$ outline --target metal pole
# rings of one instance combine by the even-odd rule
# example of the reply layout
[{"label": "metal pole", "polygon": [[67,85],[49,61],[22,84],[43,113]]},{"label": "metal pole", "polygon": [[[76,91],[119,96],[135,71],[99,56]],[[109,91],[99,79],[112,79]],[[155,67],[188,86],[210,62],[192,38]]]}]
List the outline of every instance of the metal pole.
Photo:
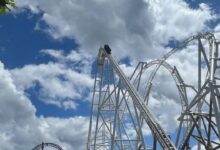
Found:
[{"label": "metal pole", "polygon": [[95,135],[94,140],[94,147],[93,145],[94,149],[95,150],[96,150],[96,139],[98,130],[97,132],[98,128],[99,120],[99,113],[101,108],[100,108],[102,92],[101,93],[102,87],[103,78],[102,80],[103,68],[103,66],[98,66],[101,67],[101,74],[100,83],[99,87],[100,85],[99,89],[99,93],[98,106],[98,112],[97,113],[98,115],[96,119]]},{"label": "metal pole", "polygon": [[95,97],[95,91],[96,93],[95,89],[96,91],[97,77],[97,73],[95,76],[95,81],[94,86],[93,90],[94,88],[92,99],[92,104],[90,114],[90,118],[89,129],[87,143],[86,150],[89,150],[90,145],[90,141],[92,129],[92,125],[93,113],[93,109]]},{"label": "metal pole", "polygon": [[115,129],[116,131],[116,126],[118,118],[117,119],[118,115],[119,105],[120,89],[120,81],[119,79],[118,88],[116,100],[115,113],[113,127],[113,132],[111,142],[111,150],[115,149],[114,148],[115,142],[115,131],[116,133]]},{"label": "metal pole", "polygon": [[212,41],[211,53],[211,57],[210,62],[211,60],[210,65],[211,65],[210,70],[210,82],[212,82],[213,83],[215,79],[214,77],[216,66],[216,62],[217,58],[215,57],[216,55],[216,48],[215,41]]},{"label": "metal pole", "polygon": [[[201,47],[200,38],[198,41],[198,91],[202,90],[201,89]],[[200,100],[198,103],[198,112],[201,113],[201,106],[202,102]],[[199,119],[198,122],[199,129],[201,129],[201,119]],[[202,143],[198,142],[198,150],[201,150],[201,144]]]}]

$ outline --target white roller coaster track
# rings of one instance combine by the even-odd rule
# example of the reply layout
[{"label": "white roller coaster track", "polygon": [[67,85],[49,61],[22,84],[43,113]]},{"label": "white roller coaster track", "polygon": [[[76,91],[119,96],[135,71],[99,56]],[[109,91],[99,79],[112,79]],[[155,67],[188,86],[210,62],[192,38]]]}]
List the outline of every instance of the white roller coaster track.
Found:
[{"label": "white roller coaster track", "polygon": [[[120,68],[117,62],[113,58],[109,49],[104,48],[100,48],[97,60],[97,73],[95,79],[89,129],[88,138],[86,146],[86,150],[131,150],[146,150],[150,148],[155,149],[161,149],[174,150],[178,149],[183,150],[187,150],[197,146],[198,150],[203,146],[205,149],[216,150],[220,148],[219,140],[220,130],[220,105],[219,78],[217,74],[220,67],[218,63],[219,59],[218,52],[219,52],[218,47],[219,43],[211,32],[190,37],[175,47],[160,59],[146,63],[144,62],[140,62],[129,79]],[[182,107],[182,112],[179,117],[179,128],[174,139],[171,139],[158,122],[155,116],[151,112],[147,105],[150,99],[150,94],[154,78],[161,66],[168,70],[172,76],[174,80],[178,90]],[[186,48],[193,41],[197,41],[198,45],[198,85],[196,86],[185,84],[176,67],[173,67],[166,62],[167,59],[175,53]],[[153,66],[155,66],[149,77],[143,96],[140,96],[138,89],[140,85],[140,78],[144,71]],[[152,134],[152,139],[147,141],[149,135],[146,137],[143,132],[143,120],[148,126]],[[189,88],[196,93],[192,99],[188,100],[186,88]],[[207,75],[203,83],[202,81],[201,70],[204,69],[204,63],[207,69]],[[133,127],[136,139],[128,133],[132,130],[128,130],[128,125]],[[208,45],[208,50],[204,50],[203,41],[207,41]],[[148,143],[153,143],[152,146],[148,146]],[[160,146],[157,146],[157,140]]]}]

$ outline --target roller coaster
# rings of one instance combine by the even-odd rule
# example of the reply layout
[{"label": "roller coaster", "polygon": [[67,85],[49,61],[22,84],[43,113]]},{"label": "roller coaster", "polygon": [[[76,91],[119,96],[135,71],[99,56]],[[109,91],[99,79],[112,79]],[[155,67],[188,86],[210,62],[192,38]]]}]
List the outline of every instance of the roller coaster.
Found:
[{"label": "roller coaster", "polygon": [[45,147],[51,147],[57,150],[63,150],[59,145],[52,143],[43,143],[41,144],[40,144],[34,147],[32,150],[44,150]]},{"label": "roller coaster", "polygon": [[[114,59],[111,53],[111,48],[107,45],[100,48],[97,58],[95,80],[93,92],[88,137],[85,150],[157,150],[161,149],[168,150],[182,150],[199,149],[216,150],[220,149],[220,73],[219,42],[212,33],[205,33],[192,36],[179,44],[167,53],[160,59],[155,60],[148,62],[139,62],[130,77],[123,72],[119,65]],[[178,102],[181,106],[181,111],[176,121],[178,126],[174,133],[168,133],[159,122],[158,117],[152,111],[149,104],[152,100],[152,90],[156,76],[161,69],[168,71],[175,83],[179,100]],[[175,53],[186,50],[189,45],[193,45],[198,57],[195,71],[191,74],[196,74],[197,78],[195,77],[196,85],[186,84],[177,68],[168,63],[169,58]],[[146,72],[150,69],[150,73],[147,77]],[[163,96],[159,99],[163,102]]]}]

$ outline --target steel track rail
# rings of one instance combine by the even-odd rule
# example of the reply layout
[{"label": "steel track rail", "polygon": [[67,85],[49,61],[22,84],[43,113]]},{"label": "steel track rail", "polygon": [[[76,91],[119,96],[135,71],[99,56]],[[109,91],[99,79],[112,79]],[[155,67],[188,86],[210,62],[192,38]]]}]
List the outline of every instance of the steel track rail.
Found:
[{"label": "steel track rail", "polygon": [[162,147],[167,150],[177,150],[177,149],[174,145],[171,140],[162,128],[157,122],[154,118],[154,117],[151,113],[148,108],[145,104],[144,101],[139,95],[132,84],[131,84],[129,80],[120,68],[118,64],[113,58],[110,53],[106,52],[106,50],[102,48],[100,48],[100,52],[98,57],[98,61],[99,59],[101,63],[99,64],[103,64],[102,63],[101,61],[105,59],[105,56],[109,60],[114,70],[119,76],[122,80],[126,86],[127,89],[134,103],[139,110],[142,115],[144,119],[155,136]]}]

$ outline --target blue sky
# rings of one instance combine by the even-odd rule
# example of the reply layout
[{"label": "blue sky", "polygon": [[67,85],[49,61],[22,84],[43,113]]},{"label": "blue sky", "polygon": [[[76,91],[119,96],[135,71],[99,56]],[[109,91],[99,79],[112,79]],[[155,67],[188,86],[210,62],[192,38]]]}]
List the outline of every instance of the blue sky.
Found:
[{"label": "blue sky", "polygon": [[[23,67],[28,64],[36,64],[47,63],[54,60],[49,56],[40,54],[40,49],[62,49],[65,53],[69,53],[71,49],[77,49],[77,45],[73,39],[64,38],[60,40],[56,40],[52,38],[47,34],[43,31],[35,30],[36,23],[39,19],[42,14],[36,14],[38,15],[31,14],[30,10],[25,10],[25,11],[16,15],[12,14],[8,14],[7,16],[1,16],[1,31],[0,35],[2,40],[1,41],[1,60],[4,64],[6,68],[10,69]],[[75,110],[70,110],[72,109],[65,110],[61,108],[57,107],[53,105],[48,105],[39,100],[39,98],[37,95],[38,88],[36,87],[27,90],[28,95],[37,109],[37,115],[51,116],[68,117],[76,115],[88,115],[88,109]],[[45,28],[49,27],[44,23],[42,21],[41,26]],[[85,108],[89,105],[86,102],[83,107]],[[86,110],[82,112],[81,110]],[[83,104],[78,106],[84,105]]]},{"label": "blue sky", "polygon": [[[1,84],[13,85],[25,100],[32,113],[31,118],[40,122],[37,126],[42,126],[43,122],[49,124],[55,120],[60,120],[61,126],[79,126],[83,124],[85,128],[82,133],[86,133],[87,129],[90,106],[91,93],[93,88],[93,79],[92,75],[95,71],[95,59],[99,47],[107,43],[110,44],[113,50],[113,56],[124,66],[124,70],[129,73],[140,60],[148,60],[160,57],[174,44],[168,43],[173,40],[181,41],[186,38],[196,33],[209,31],[214,32],[219,32],[220,28],[220,2],[216,0],[212,1],[208,1],[204,0],[200,1],[196,0],[177,1],[167,0],[158,4],[151,1],[131,1],[127,2],[123,0],[119,1],[115,0],[111,2],[103,1],[103,3],[94,0],[77,2],[70,0],[58,5],[51,1],[46,2],[38,1],[28,1],[16,0],[17,8],[5,16],[0,16],[0,62],[5,66],[1,69],[4,75],[11,80]],[[39,136],[39,138],[53,140],[64,145],[67,150],[69,150],[81,142],[76,140],[69,143],[59,139],[55,133],[48,133],[48,137]],[[14,144],[10,150],[18,149],[22,149],[22,142],[17,141],[6,136],[5,141]],[[30,147],[39,141],[36,140],[30,141]],[[20,134],[13,133],[15,137],[20,137]],[[60,130],[59,127],[54,127],[54,130]],[[10,105],[13,105],[20,102],[16,101]],[[64,139],[69,136],[63,135]],[[166,5],[170,2],[170,6]]]}]

